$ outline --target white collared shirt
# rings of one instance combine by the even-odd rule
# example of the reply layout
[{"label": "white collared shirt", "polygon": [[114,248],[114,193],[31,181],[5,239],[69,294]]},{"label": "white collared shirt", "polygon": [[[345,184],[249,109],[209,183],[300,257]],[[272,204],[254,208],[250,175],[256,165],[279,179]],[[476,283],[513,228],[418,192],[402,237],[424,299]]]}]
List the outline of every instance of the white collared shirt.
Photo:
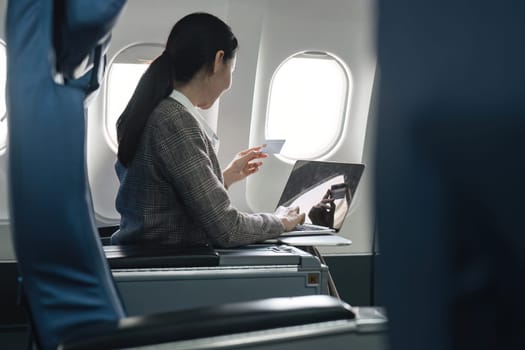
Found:
[{"label": "white collared shirt", "polygon": [[178,91],[174,89],[170,96],[172,98],[183,105],[189,112],[199,123],[208,137],[211,141],[214,149],[217,154],[220,142],[218,137],[214,131],[209,125],[205,118],[201,115],[197,109],[192,103],[185,95]]}]

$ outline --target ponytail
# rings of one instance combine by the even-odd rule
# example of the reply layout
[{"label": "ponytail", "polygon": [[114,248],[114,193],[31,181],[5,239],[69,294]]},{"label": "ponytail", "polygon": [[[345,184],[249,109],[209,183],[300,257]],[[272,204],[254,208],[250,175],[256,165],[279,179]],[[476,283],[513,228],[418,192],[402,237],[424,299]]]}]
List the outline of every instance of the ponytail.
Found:
[{"label": "ponytail", "polygon": [[117,157],[121,164],[127,167],[135,155],[148,119],[152,112],[161,101],[170,95],[174,88],[175,82],[182,84],[189,83],[196,73],[205,68],[211,71],[213,66],[216,53],[220,50],[224,51],[224,61],[234,58],[238,43],[230,27],[217,17],[206,13],[194,13],[184,17],[175,24],[170,33],[164,52],[153,61],[140,80],[134,94],[117,122],[117,137],[119,144]]},{"label": "ponytail", "polygon": [[117,137],[119,144],[117,157],[120,162],[126,167],[132,159],[136,152],[144,129],[147,121],[150,115],[159,103],[171,93],[174,87],[174,82],[172,70],[172,63],[168,53],[165,51],[152,62],[139,81],[137,87],[124,111],[120,116],[117,122]]}]

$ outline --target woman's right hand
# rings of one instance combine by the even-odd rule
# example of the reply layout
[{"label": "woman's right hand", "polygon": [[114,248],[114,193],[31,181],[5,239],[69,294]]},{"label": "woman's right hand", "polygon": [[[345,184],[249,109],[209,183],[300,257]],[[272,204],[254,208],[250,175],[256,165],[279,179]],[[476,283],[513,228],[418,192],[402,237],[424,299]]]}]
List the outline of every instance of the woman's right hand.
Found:
[{"label": "woman's right hand", "polygon": [[289,207],[279,206],[275,212],[275,214],[281,221],[285,229],[285,232],[293,230],[297,225],[304,223],[305,219],[305,213],[300,213],[300,210],[298,206],[294,207]]}]

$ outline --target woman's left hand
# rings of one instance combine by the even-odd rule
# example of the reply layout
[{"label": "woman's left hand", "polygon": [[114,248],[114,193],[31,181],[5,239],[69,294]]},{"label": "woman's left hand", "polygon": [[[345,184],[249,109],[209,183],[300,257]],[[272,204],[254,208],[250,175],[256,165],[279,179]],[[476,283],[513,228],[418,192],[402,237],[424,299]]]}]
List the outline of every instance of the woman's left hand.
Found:
[{"label": "woman's left hand", "polygon": [[263,158],[267,158],[268,155],[259,151],[265,146],[263,145],[247,149],[238,153],[231,162],[226,168],[223,173],[224,180],[224,184],[227,189],[234,183],[237,182],[258,171],[263,162],[259,161],[253,162],[253,160]]}]

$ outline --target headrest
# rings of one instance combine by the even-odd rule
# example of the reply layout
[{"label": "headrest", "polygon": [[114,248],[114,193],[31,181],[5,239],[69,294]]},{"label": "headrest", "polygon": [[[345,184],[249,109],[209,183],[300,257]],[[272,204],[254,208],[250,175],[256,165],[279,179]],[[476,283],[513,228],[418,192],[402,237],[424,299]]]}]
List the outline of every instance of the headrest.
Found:
[{"label": "headrest", "polygon": [[75,0],[54,0],[54,18],[59,19],[53,23],[53,38],[56,64],[55,65],[57,81],[65,83],[71,80],[78,80],[77,85],[89,93],[97,89],[102,79],[105,63],[105,57],[109,44],[111,31],[126,0],[93,0],[89,1]]}]

